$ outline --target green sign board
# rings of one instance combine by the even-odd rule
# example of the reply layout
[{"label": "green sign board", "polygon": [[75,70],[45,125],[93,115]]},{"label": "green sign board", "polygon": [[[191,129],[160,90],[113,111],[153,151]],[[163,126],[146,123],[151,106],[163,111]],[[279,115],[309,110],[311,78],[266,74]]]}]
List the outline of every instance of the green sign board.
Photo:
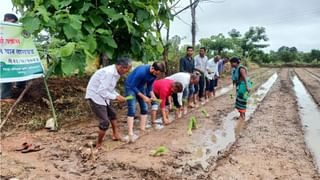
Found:
[{"label": "green sign board", "polygon": [[0,83],[24,81],[36,78],[43,77],[44,73],[43,67],[40,60],[39,55],[31,37],[28,33],[24,31],[21,24],[17,24],[4,22],[0,22]]}]

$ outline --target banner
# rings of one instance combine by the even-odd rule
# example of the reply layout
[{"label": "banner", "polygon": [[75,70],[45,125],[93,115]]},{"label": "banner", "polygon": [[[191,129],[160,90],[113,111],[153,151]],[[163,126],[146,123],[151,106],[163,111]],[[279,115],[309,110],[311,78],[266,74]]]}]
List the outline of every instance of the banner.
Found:
[{"label": "banner", "polygon": [[24,81],[45,76],[44,75],[44,70],[40,60],[39,55],[30,34],[23,30],[22,24],[9,23],[5,22],[0,22],[0,83],[9,82],[13,82]]}]

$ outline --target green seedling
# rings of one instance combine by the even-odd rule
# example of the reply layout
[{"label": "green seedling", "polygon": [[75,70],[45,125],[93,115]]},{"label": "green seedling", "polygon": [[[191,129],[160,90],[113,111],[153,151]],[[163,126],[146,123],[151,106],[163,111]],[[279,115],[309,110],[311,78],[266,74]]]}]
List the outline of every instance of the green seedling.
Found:
[{"label": "green seedling", "polygon": [[154,99],[152,100],[158,104],[161,104],[162,100],[160,99]]},{"label": "green seedling", "polygon": [[132,100],[134,97],[131,95],[127,96],[125,99],[128,101],[128,100]]},{"label": "green seedling", "polygon": [[188,102],[187,99],[183,99],[182,101],[184,105],[185,104]]},{"label": "green seedling", "polygon": [[231,100],[232,98],[233,100],[233,94],[231,93],[229,95]]},{"label": "green seedling", "polygon": [[155,156],[160,156],[168,152],[169,151],[168,148],[165,147],[165,146],[161,146],[159,147],[155,150],[152,150],[150,154],[150,155]]},{"label": "green seedling", "polygon": [[173,111],[177,110],[176,106],[173,106],[172,109]]},{"label": "green seedling", "polygon": [[209,115],[207,111],[205,110],[207,109],[202,108],[201,111],[205,116],[205,117],[209,117]]},{"label": "green seedling", "polygon": [[187,130],[188,135],[192,135],[192,129],[196,129],[197,127],[197,121],[195,117],[191,117],[188,124],[188,132]]}]

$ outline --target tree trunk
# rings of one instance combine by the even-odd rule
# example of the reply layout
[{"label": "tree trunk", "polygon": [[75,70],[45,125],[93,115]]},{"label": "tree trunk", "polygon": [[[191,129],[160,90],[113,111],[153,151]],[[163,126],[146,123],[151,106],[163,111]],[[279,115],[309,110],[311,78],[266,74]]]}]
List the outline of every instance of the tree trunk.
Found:
[{"label": "tree trunk", "polygon": [[191,13],[192,21],[191,28],[192,40],[192,44],[193,48],[195,47],[196,33],[196,8],[198,4],[198,2],[194,3],[193,0],[190,0]]},{"label": "tree trunk", "polygon": [[169,63],[168,65],[169,58],[168,60],[169,48],[169,39],[170,27],[169,25],[167,29],[166,40],[166,44],[164,46],[163,56],[163,60],[165,64],[166,69],[165,71],[165,75],[168,76],[170,72],[168,71],[169,67],[168,69]]}]

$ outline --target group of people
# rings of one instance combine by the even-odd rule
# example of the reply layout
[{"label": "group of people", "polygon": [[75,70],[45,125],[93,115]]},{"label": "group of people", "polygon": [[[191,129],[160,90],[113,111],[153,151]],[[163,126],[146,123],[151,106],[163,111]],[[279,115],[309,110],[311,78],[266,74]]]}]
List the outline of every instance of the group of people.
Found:
[{"label": "group of people", "polygon": [[[156,124],[157,112],[160,106],[161,111],[162,121],[164,125],[170,124],[169,117],[169,110],[175,110],[175,118],[180,118],[183,114],[187,114],[188,108],[193,108],[203,104],[215,95],[215,88],[218,83],[219,77],[229,59],[216,56],[209,60],[205,54],[206,50],[204,47],[200,48],[199,54],[193,58],[193,48],[188,46],[186,56],[180,59],[180,72],[174,74],[170,76],[160,79],[160,75],[165,71],[165,65],[160,62],[154,62],[153,64],[141,65],[135,68],[128,76],[124,84],[125,90],[125,95],[120,95],[116,90],[116,86],[119,78],[129,72],[132,67],[132,61],[128,58],[118,58],[117,63],[100,69],[93,74],[88,84],[85,98],[89,100],[92,111],[94,112],[99,122],[98,140],[95,146],[100,149],[107,130],[110,124],[113,130],[112,137],[113,140],[122,140],[118,130],[117,119],[117,115],[111,104],[111,100],[116,100],[120,103],[127,103],[128,112],[127,113],[128,135],[128,141],[133,143],[134,139],[133,127],[136,114],[136,104],[139,103],[140,115],[140,136],[144,134],[149,106],[151,107],[151,123]],[[232,79],[237,86],[244,87],[246,92],[250,92],[251,85],[246,75],[247,71],[245,67],[240,65],[240,58],[232,58],[230,61],[233,68]],[[243,118],[246,106],[246,98],[237,93],[236,107]]]}]

